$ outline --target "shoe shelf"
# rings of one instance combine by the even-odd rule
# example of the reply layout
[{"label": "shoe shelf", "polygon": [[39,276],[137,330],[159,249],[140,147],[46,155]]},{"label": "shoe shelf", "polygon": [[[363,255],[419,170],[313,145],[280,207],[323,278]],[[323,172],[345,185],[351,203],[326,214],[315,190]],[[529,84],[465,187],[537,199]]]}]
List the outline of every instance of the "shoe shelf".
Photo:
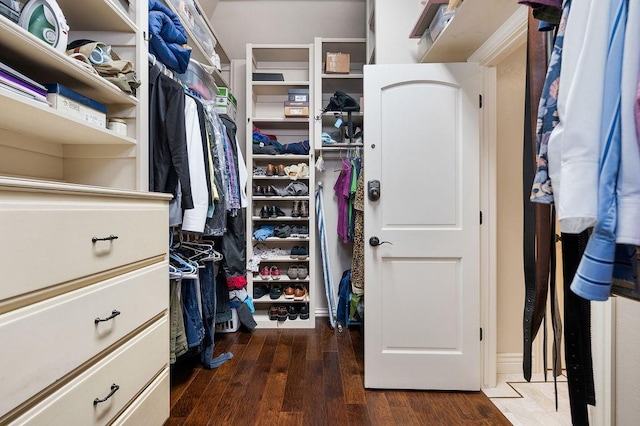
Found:
[{"label": "shoe shelf", "polygon": [[304,262],[308,260],[308,256],[304,259],[293,258],[289,256],[274,256],[272,257],[262,258],[260,263],[269,263],[273,262],[276,263],[280,262],[295,263]]},{"label": "shoe shelf", "polygon": [[284,238],[274,237],[269,237],[264,240],[260,241],[254,238],[252,240],[255,245],[255,243],[274,242],[287,242],[294,241],[292,242],[305,241],[309,241],[311,237],[288,237]]},{"label": "shoe shelf", "polygon": [[261,312],[257,310],[254,316],[259,328],[279,328],[294,329],[315,328],[315,320],[311,322],[311,319],[300,319],[299,317],[295,320],[291,320],[277,321],[269,319],[267,311]]},{"label": "shoe shelf", "polygon": [[[282,180],[293,181],[293,179],[292,179],[287,176],[270,176],[258,175],[254,175],[252,178],[255,180]],[[308,176],[304,177],[300,177],[296,179],[298,180],[309,180]]]},{"label": "shoe shelf", "polygon": [[[269,284],[292,283],[309,283],[310,280],[309,277],[302,279],[291,279],[287,277],[286,273],[280,276],[281,278],[277,280],[269,279],[263,279],[260,277],[254,277],[253,282],[261,284]],[[296,262],[292,259],[288,259],[289,262]],[[304,262],[299,260],[298,262]],[[292,300],[294,299],[289,299]]]},{"label": "shoe shelf", "polygon": [[308,196],[254,196],[253,199],[255,201],[300,201],[308,200],[310,196],[306,195]]},{"label": "shoe shelf", "polygon": [[309,155],[291,154],[278,154],[274,155],[264,154],[254,154],[253,157],[254,160],[270,160],[274,159],[283,160],[294,160],[309,161]]},{"label": "shoe shelf", "polygon": [[295,217],[287,216],[275,217],[263,218],[259,216],[252,216],[252,220],[255,221],[276,221],[274,222],[281,221],[307,221],[310,219],[307,217]]},{"label": "shoe shelf", "polygon": [[276,299],[271,299],[268,294],[258,299],[253,299],[253,302],[262,304],[267,303],[283,304],[284,303],[301,304],[310,302],[308,296],[305,296],[303,300],[288,299],[282,296]]}]

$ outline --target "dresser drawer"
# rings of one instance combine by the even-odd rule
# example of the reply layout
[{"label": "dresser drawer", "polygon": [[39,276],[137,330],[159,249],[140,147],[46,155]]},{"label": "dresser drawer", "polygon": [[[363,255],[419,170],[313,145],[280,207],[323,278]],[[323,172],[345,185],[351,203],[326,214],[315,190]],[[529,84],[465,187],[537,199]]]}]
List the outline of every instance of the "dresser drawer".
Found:
[{"label": "dresser drawer", "polygon": [[[54,425],[79,426],[106,425],[132,401],[161,370],[166,370],[169,355],[168,350],[169,325],[167,315],[82,374],[60,389],[45,398],[27,412],[13,421],[11,425],[49,426]],[[168,381],[162,384],[159,392],[168,392]],[[95,399],[104,399],[112,392],[111,396],[103,402],[96,403]],[[163,409],[168,406],[168,401],[163,401]],[[153,425],[146,421],[138,425]]]},{"label": "dresser drawer", "polygon": [[[168,249],[168,208],[165,200],[160,200],[128,197],[78,195],[7,191],[0,190],[0,221],[3,231],[3,241],[11,243],[0,245],[0,263],[2,271],[2,284],[0,288],[0,300],[26,293],[166,253]],[[112,235],[118,239],[93,241],[94,238],[111,238]]]},{"label": "dresser drawer", "polygon": [[[40,391],[63,377],[68,373],[155,317],[168,309],[168,267],[165,261],[153,265],[10,312],[0,316],[0,384],[0,417]],[[110,320],[95,322],[98,318],[106,319],[116,312],[120,312]],[[163,344],[168,346],[168,333]]]},{"label": "dresser drawer", "polygon": [[163,371],[127,409],[127,410],[112,423],[112,426],[138,426],[142,425],[155,426],[163,425],[170,415],[170,389],[169,368]]}]

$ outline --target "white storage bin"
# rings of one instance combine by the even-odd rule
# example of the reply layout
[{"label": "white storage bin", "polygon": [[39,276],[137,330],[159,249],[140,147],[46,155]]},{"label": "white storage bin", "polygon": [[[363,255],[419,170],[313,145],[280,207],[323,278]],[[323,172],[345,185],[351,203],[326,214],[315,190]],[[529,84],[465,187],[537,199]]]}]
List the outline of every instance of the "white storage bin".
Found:
[{"label": "white storage bin", "polygon": [[240,324],[236,308],[231,308],[232,317],[231,320],[221,323],[215,325],[216,332],[221,333],[230,333],[235,332],[239,330]]}]

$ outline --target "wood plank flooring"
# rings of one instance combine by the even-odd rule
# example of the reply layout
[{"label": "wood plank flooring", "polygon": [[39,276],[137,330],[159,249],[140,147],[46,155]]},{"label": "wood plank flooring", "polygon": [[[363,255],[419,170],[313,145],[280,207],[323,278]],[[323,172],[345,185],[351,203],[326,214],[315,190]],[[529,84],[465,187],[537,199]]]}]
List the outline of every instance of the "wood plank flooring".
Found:
[{"label": "wood plank flooring", "polygon": [[171,381],[171,416],[165,426],[190,425],[232,425],[236,426],[255,425],[403,425],[487,425],[498,426],[511,424],[482,392],[438,392],[365,390],[363,386],[364,359],[363,336],[359,329],[352,328],[339,333],[329,328],[327,318],[319,318],[314,330],[256,330],[252,333],[242,332],[227,334],[216,334],[216,355],[229,350],[235,357],[215,370],[204,370],[197,360],[179,363],[172,368]]}]

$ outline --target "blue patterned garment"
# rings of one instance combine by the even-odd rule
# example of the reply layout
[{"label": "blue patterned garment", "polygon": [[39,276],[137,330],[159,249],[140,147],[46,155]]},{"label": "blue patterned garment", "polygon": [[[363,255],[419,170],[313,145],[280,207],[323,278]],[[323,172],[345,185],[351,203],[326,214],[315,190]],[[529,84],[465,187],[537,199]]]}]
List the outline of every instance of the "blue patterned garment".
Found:
[{"label": "blue patterned garment", "polygon": [[568,0],[565,4],[548,67],[547,74],[539,105],[537,119],[537,149],[536,164],[537,168],[531,193],[530,200],[537,203],[550,204],[554,202],[552,187],[548,172],[548,164],[547,157],[548,143],[551,133],[558,123],[557,103],[563,44],[567,20],[570,8],[571,0]]},{"label": "blue patterned garment", "polygon": [[598,189],[598,218],[572,283],[571,290],[579,296],[589,300],[603,301],[608,299],[611,285],[616,247],[617,204],[616,189],[620,159],[621,141],[621,87],[622,63],[627,15],[627,0],[611,0],[609,36],[609,47],[606,59],[602,116],[600,163]]}]

